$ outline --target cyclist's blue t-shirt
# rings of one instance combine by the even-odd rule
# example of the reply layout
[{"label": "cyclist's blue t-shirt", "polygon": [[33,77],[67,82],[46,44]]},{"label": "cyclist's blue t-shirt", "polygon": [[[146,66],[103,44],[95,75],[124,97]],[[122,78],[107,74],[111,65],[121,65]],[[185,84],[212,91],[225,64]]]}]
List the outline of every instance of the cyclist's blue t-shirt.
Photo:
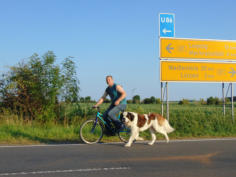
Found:
[{"label": "cyclist's blue t-shirt", "polygon": [[[106,93],[110,96],[112,103],[116,103],[115,102],[121,95],[121,93],[116,90],[116,88],[117,84],[115,84],[111,87],[108,86],[106,89]],[[120,101],[120,104],[127,104],[126,98],[124,98],[124,99]]]}]

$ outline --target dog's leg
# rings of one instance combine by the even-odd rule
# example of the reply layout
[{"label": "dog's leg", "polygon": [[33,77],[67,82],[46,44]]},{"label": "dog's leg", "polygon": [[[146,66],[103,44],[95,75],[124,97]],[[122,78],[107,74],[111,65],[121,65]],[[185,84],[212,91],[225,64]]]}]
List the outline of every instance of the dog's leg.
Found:
[{"label": "dog's leg", "polygon": [[143,138],[138,136],[139,137],[134,138],[138,141],[143,141],[144,139]]},{"label": "dog's leg", "polygon": [[166,132],[161,133],[165,136],[167,144],[168,142],[169,144],[169,138]]},{"label": "dog's leg", "polygon": [[143,141],[143,138],[139,136],[139,131],[137,131],[137,134],[135,138],[137,141]]},{"label": "dog's leg", "polygon": [[169,142],[169,138],[166,132],[163,127],[159,127],[157,126],[158,122],[156,122],[153,127],[156,131],[157,132],[163,134],[165,136],[167,143]]},{"label": "dog's leg", "polygon": [[156,139],[156,137],[155,132],[153,128],[150,128],[149,130],[151,134],[152,138],[152,141],[147,144],[152,145],[155,143]]},{"label": "dog's leg", "polygon": [[137,136],[136,134],[135,140],[139,141],[143,141],[144,139],[143,138],[139,136],[139,132],[137,132]]},{"label": "dog's leg", "polygon": [[169,138],[167,134],[164,130],[158,130],[160,131],[156,131],[164,135],[166,139],[167,144],[169,142]]},{"label": "dog's leg", "polygon": [[130,147],[133,142],[137,136],[138,134],[138,130],[134,129],[131,129],[131,135],[129,139],[128,143],[125,144],[125,147]]}]

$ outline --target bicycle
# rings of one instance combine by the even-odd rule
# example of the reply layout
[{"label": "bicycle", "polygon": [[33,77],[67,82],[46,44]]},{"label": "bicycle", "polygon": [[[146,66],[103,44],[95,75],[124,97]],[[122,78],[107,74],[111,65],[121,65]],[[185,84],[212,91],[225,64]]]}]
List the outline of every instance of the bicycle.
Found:
[{"label": "bicycle", "polygon": [[[104,131],[105,131],[105,127],[114,135],[118,133],[118,135],[121,141],[126,142],[128,142],[128,138],[130,137],[130,129],[126,127],[118,132],[111,120],[108,117],[108,120],[104,120],[103,115],[100,111],[100,109],[101,108],[97,107],[97,111],[95,119],[89,119],[87,120],[81,125],[80,130],[80,137],[83,142],[87,144],[90,144],[99,143],[103,137]],[[119,113],[118,119],[120,119],[120,115]]]}]

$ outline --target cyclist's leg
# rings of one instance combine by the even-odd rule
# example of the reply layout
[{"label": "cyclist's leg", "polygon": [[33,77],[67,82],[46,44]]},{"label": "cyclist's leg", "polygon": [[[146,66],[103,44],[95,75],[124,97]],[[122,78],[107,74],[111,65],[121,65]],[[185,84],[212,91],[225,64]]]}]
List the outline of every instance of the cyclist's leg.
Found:
[{"label": "cyclist's leg", "polygon": [[108,115],[114,123],[117,129],[119,129],[121,127],[122,123],[120,120],[118,120],[116,115],[121,111],[124,111],[126,107],[126,104],[121,104],[119,105],[118,105],[112,108],[108,113]]},{"label": "cyclist's leg", "polygon": [[103,117],[107,124],[106,124],[105,128],[108,130],[110,130],[106,127],[111,127],[110,120],[108,118],[108,114],[110,110],[115,106],[111,105],[110,105],[107,110],[103,113]]}]

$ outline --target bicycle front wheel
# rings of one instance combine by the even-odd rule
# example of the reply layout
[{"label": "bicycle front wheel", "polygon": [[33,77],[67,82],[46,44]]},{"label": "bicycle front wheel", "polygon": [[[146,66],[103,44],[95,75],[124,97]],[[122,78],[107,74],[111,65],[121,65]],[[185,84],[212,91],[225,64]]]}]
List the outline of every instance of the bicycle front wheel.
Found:
[{"label": "bicycle front wheel", "polygon": [[88,144],[92,144],[97,143],[102,139],[103,135],[103,127],[98,120],[97,122],[93,119],[91,119],[86,121],[81,125],[80,130],[80,137],[83,142]]}]

